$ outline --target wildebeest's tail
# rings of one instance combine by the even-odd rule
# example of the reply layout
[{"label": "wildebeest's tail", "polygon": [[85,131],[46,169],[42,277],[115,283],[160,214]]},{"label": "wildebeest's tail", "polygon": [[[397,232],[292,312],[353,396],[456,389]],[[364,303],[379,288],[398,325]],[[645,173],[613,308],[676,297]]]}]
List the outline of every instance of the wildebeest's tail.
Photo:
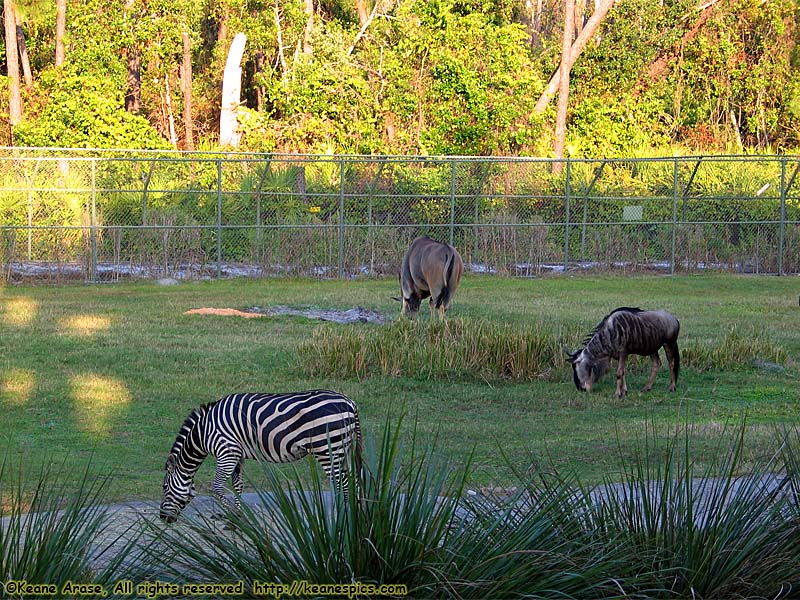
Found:
[{"label": "wildebeest's tail", "polygon": [[443,306],[448,306],[452,293],[451,284],[455,262],[455,251],[450,250],[445,266],[442,271],[443,279],[443,286],[440,294],[435,303],[435,308],[439,308]]}]

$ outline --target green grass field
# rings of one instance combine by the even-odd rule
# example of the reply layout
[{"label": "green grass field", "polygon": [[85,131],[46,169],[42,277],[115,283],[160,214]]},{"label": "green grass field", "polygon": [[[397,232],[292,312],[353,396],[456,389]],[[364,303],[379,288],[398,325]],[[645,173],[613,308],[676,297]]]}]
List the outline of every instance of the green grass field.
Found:
[{"label": "green grass field", "polygon": [[[448,315],[466,321],[480,319],[522,327],[538,323],[564,332],[588,332],[610,310],[621,305],[669,309],[682,321],[680,345],[720,343],[734,326],[744,336],[762,336],[786,352],[785,366],[750,359],[724,370],[683,368],[676,393],[667,392],[668,374],[664,363],[652,393],[640,394],[650,365],[646,358],[631,363],[628,374],[629,394],[621,401],[614,396],[614,373],[606,375],[589,395],[575,390],[568,367],[530,384],[483,380],[474,377],[430,380],[418,374],[338,380],[306,372],[298,350],[316,328],[364,328],[378,325],[322,323],[299,317],[242,318],[183,314],[188,309],[203,307],[247,308],[280,305],[341,309],[358,306],[375,309],[393,321],[399,313],[395,280],[328,281],[279,279],[187,283],[165,288],[152,283],[0,288],[0,402],[3,408],[2,444],[7,459],[18,462],[65,461],[80,474],[90,456],[98,469],[114,473],[109,495],[114,499],[159,498],[164,462],[178,428],[191,408],[235,391],[287,391],[323,387],[340,390],[358,401],[367,434],[379,437],[381,425],[404,414],[408,441],[416,422],[417,435],[438,436],[438,446],[462,461],[475,450],[475,486],[505,485],[510,467],[502,453],[520,470],[548,464],[575,469],[584,479],[595,480],[619,467],[619,459],[641,447],[646,435],[667,438],[689,426],[696,456],[733,441],[738,426],[746,422],[748,455],[754,460],[772,449],[777,430],[800,425],[800,279],[793,277],[680,276],[672,277],[565,277],[522,280],[466,275]],[[214,461],[208,461],[198,477],[199,492],[207,492]],[[420,314],[427,321],[427,305]]]}]

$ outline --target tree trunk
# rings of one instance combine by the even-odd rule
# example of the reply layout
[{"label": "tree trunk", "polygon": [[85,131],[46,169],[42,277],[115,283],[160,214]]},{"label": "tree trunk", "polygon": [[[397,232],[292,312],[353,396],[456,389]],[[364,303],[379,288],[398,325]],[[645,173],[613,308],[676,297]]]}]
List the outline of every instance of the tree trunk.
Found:
[{"label": "tree trunk", "polygon": [[[682,48],[696,36],[710,17],[716,5],[721,0],[711,0],[702,7],[702,11],[699,17],[695,22],[690,30],[683,35],[679,47]],[[650,64],[645,81],[650,82],[661,78],[666,70],[668,65],[673,63],[677,53],[673,51],[661,55],[654,61]]]},{"label": "tree trunk", "polygon": [[[265,60],[264,52],[260,49],[255,52],[255,70],[256,80],[260,82],[260,75],[264,72]],[[256,109],[260,114],[264,109],[264,104],[265,88],[260,83],[256,85]]]},{"label": "tree trunk", "polygon": [[[585,48],[588,42],[593,36],[607,14],[614,4],[616,0],[602,0],[601,4],[598,6],[571,47],[569,53],[569,65],[569,70]],[[562,55],[562,64],[551,78],[547,86],[537,102],[533,112],[538,114],[543,112],[559,88],[561,70],[564,64]]]},{"label": "tree trunk", "polygon": [[169,84],[169,74],[164,74],[165,92],[165,99],[170,141],[174,149],[177,148],[177,138],[174,115],[172,106],[171,91]]},{"label": "tree trunk", "polygon": [[275,0],[274,13],[277,35],[277,48],[279,60],[281,65],[281,76],[282,80],[285,80],[288,70],[284,50],[281,22],[278,1]]},{"label": "tree trunk", "polygon": [[241,83],[241,63],[246,41],[245,33],[237,33],[231,45],[227,59],[223,77],[222,98],[220,120],[220,146],[238,146],[240,139],[238,129],[237,112],[240,101]]},{"label": "tree trunk", "polygon": [[20,86],[19,57],[17,43],[15,9],[13,0],[4,0],[4,15],[7,69],[9,81],[9,122],[12,127],[12,138],[13,136],[13,126],[19,123],[22,117],[22,104]]},{"label": "tree trunk", "polygon": [[[139,52],[135,40],[130,47],[123,50],[123,54],[126,60],[127,70],[126,86],[125,107],[126,111],[137,114],[140,108],[141,86],[141,61]],[[125,0],[125,5],[124,7],[127,14],[132,8],[135,0]],[[132,28],[135,27],[135,23]]]},{"label": "tree trunk", "polygon": [[67,0],[56,0],[57,16],[56,15],[55,64],[57,68],[62,66],[65,61],[65,48],[64,41],[66,26],[66,20]]},{"label": "tree trunk", "polygon": [[184,101],[183,118],[185,138],[185,148],[191,151],[195,149],[194,144],[194,127],[192,113],[192,73],[191,46],[188,32],[184,31],[182,34],[183,48],[183,56],[181,72],[181,78],[182,92]]},{"label": "tree trunk", "polygon": [[[572,63],[570,59],[572,44],[572,36],[574,21],[575,0],[565,0],[565,8],[563,38],[562,42],[561,75],[559,82],[559,92],[556,121],[554,151],[556,160],[563,158],[565,145],[569,87],[569,76]],[[553,162],[553,173],[560,173],[563,168],[563,162]]]},{"label": "tree trunk", "polygon": [[367,20],[369,16],[370,12],[368,8],[368,4],[367,0],[356,0],[356,7],[360,25],[363,26]]},{"label": "tree trunk", "polygon": [[24,36],[24,31],[19,13],[17,12],[15,16],[15,23],[17,42],[26,87],[28,88],[32,87],[33,83],[31,67]]},{"label": "tree trunk", "polygon": [[307,20],[303,35],[303,52],[308,55],[313,54],[313,48],[311,43],[311,39],[314,25],[314,0],[305,0],[304,7],[304,11],[307,17]]}]

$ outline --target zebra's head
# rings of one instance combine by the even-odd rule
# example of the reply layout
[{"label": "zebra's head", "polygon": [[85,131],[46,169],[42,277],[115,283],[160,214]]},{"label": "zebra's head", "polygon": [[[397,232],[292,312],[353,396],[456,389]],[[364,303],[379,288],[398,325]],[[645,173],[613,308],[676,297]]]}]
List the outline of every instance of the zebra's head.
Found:
[{"label": "zebra's head", "polygon": [[196,495],[193,476],[179,466],[178,455],[170,454],[166,462],[165,469],[166,471],[163,484],[163,499],[161,503],[159,515],[161,519],[168,523],[174,522],[183,510]]},{"label": "zebra's head", "polygon": [[610,364],[608,358],[603,358],[597,359],[592,357],[583,349],[571,353],[567,353],[569,357],[567,360],[571,363],[573,370],[573,380],[576,387],[579,391],[591,392],[592,385],[599,380],[608,369]]}]

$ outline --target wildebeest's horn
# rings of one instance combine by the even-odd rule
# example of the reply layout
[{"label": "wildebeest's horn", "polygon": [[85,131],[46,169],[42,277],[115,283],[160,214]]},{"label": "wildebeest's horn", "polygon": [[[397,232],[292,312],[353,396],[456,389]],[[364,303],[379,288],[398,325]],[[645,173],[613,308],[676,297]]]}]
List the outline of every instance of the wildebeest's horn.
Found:
[{"label": "wildebeest's horn", "polygon": [[574,362],[574,361],[580,353],[580,349],[573,352],[571,351],[566,347],[564,347],[564,351],[565,353],[569,358],[568,357],[568,362]]}]

